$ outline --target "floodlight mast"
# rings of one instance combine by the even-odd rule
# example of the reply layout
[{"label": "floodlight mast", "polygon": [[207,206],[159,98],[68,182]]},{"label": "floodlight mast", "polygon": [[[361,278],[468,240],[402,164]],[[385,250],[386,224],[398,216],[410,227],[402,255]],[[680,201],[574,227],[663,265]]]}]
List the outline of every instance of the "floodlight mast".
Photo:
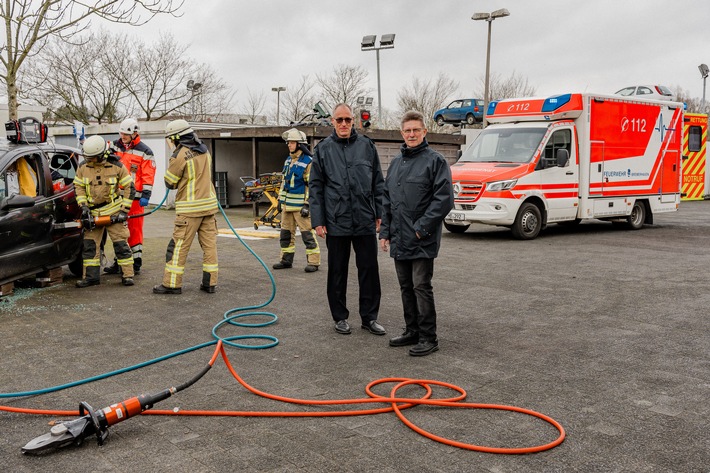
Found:
[{"label": "floodlight mast", "polygon": [[379,48],[375,46],[376,40],[376,35],[367,35],[362,38],[361,45],[361,50],[365,51],[376,50],[377,72],[378,96],[378,120],[382,120],[382,107],[380,73],[380,58],[379,54],[381,49],[389,49],[394,48],[395,34],[385,34],[381,36]]},{"label": "floodlight mast", "polygon": [[706,81],[708,76],[710,72],[710,68],[708,68],[707,64],[702,63],[698,67],[700,72],[703,79],[703,93],[701,105],[701,112],[703,112],[704,114],[705,108],[705,103]]},{"label": "floodlight mast", "polygon": [[487,126],[487,121],[485,117],[489,102],[490,61],[491,41],[491,27],[493,20],[511,15],[508,10],[504,8],[488,13],[474,13],[471,18],[475,21],[484,20],[488,22],[488,31],[487,48],[486,63],[484,101],[484,105],[483,126]]}]

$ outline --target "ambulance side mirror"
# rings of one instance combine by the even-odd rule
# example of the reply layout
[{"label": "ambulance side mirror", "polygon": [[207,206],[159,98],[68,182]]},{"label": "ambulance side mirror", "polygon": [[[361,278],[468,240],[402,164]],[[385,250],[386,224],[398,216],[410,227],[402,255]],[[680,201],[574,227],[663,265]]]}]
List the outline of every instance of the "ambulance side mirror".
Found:
[{"label": "ambulance side mirror", "polygon": [[569,161],[569,153],[567,149],[558,149],[556,152],[556,156],[557,166],[560,167],[565,167]]}]

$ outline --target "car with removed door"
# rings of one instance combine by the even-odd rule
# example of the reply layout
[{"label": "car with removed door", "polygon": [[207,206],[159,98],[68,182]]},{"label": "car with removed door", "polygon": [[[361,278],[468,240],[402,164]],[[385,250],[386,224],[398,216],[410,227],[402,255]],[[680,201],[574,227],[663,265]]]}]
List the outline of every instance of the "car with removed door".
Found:
[{"label": "car with removed door", "polygon": [[75,148],[47,143],[16,143],[0,138],[0,285],[35,275],[44,271],[68,265],[73,274],[80,276],[82,272],[82,231],[80,227],[69,223],[80,219],[81,211],[76,201],[73,181],[80,157],[80,151]]}]

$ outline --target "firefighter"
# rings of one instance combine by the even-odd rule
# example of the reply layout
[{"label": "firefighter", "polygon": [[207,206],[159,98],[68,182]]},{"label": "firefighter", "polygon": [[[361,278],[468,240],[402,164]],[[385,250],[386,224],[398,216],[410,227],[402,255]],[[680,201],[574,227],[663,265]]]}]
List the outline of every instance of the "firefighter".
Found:
[{"label": "firefighter", "polygon": [[[133,256],[134,273],[139,275],[142,264],[143,236],[143,229],[144,217],[132,217],[144,213],[143,208],[147,206],[150,200],[155,176],[156,168],[153,151],[140,139],[139,133],[140,131],[138,123],[134,118],[127,118],[120,123],[119,130],[120,138],[114,141],[111,145],[112,152],[119,156],[122,163],[129,171],[133,180],[136,193],[129,212],[128,229],[130,233],[128,240]],[[104,268],[104,272],[110,274],[118,274],[119,266],[115,259],[112,266]]]},{"label": "firefighter", "polygon": [[300,228],[302,239],[306,247],[307,264],[304,272],[316,272],[320,264],[320,250],[311,226],[308,199],[308,183],[312,159],[312,155],[306,144],[306,134],[294,128],[283,133],[282,137],[287,143],[289,154],[285,162],[283,170],[283,179],[279,194],[279,207],[282,213],[280,238],[281,260],[272,267],[276,269],[291,268],[294,260],[296,227]]},{"label": "firefighter", "polygon": [[210,293],[216,292],[218,270],[217,247],[217,226],[215,214],[218,210],[218,203],[212,179],[212,158],[207,148],[196,135],[186,120],[178,119],[168,123],[166,127],[166,139],[173,150],[164,179],[167,189],[177,189],[175,202],[176,214],[173,236],[167,247],[163,283],[154,287],[153,292],[157,294],[182,294],[182,282],[187,256],[196,234],[203,251],[203,273],[200,290]]},{"label": "firefighter", "polygon": [[[100,284],[100,245],[105,229],[111,239],[118,264],[122,272],[122,283],[125,287],[134,285],[133,257],[128,243],[129,231],[127,225],[127,218],[135,193],[131,177],[127,169],[122,165],[117,156],[111,154],[108,143],[100,136],[96,135],[88,138],[83,144],[83,153],[85,160],[78,168],[73,182],[75,187],[76,200],[82,210],[82,221],[85,229],[83,243],[83,278],[75,283],[78,288],[82,288]],[[110,215],[110,222],[107,226],[99,227],[94,225],[95,218]]]}]

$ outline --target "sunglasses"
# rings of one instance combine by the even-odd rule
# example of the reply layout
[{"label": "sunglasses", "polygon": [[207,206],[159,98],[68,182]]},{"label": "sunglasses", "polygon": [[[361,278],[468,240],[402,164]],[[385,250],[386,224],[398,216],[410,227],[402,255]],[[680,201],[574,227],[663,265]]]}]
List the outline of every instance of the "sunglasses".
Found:
[{"label": "sunglasses", "polygon": [[347,124],[352,123],[353,119],[352,117],[339,117],[333,119],[339,124],[343,123],[344,122]]}]

